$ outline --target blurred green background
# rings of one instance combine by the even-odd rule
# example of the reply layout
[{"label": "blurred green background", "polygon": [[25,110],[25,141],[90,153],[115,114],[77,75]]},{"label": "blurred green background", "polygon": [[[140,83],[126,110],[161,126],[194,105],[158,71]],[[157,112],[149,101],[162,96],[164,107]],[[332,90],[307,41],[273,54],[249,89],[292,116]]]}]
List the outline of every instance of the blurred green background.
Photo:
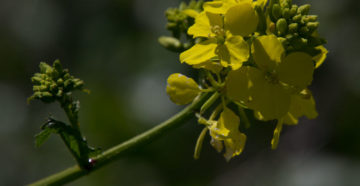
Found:
[{"label": "blurred green background", "polygon": [[[91,92],[90,96],[79,92],[76,96],[81,100],[80,122],[83,132],[91,145],[106,149],[150,128],[169,117],[182,108],[170,102],[165,91],[166,79],[169,74],[176,72],[192,75],[190,68],[178,62],[178,55],[162,48],[157,42],[157,36],[170,34],[165,30],[166,19],[163,12],[169,7],[175,7],[181,2],[177,0],[82,0],[76,1],[58,0],[0,0],[0,160],[0,185],[24,185],[73,165],[74,161],[62,142],[57,136],[53,136],[39,149],[34,148],[33,136],[40,131],[40,127],[51,113],[55,118],[67,121],[65,115],[57,104],[46,105],[35,100],[28,106],[25,99],[32,94],[30,78],[38,69],[39,61],[51,63],[56,59],[60,59],[65,67],[74,75],[84,80]],[[179,185],[243,185],[260,186],[264,185],[297,186],[315,185],[319,186],[360,185],[360,124],[358,120],[360,112],[360,39],[357,35],[360,31],[360,2],[356,0],[299,0],[294,2],[299,4],[312,3],[311,13],[319,15],[320,25],[320,32],[328,41],[327,47],[330,51],[327,61],[316,71],[312,87],[320,117],[310,121],[303,118],[298,126],[284,127],[278,150],[270,151],[270,143],[274,123],[254,123],[252,128],[247,131],[248,137],[247,145],[242,155],[228,163],[208,145],[209,138],[206,139],[200,160],[193,160],[192,155],[196,140],[202,128],[194,120],[158,139],[146,147],[127,154],[114,163],[68,185],[143,185],[148,186]]]}]

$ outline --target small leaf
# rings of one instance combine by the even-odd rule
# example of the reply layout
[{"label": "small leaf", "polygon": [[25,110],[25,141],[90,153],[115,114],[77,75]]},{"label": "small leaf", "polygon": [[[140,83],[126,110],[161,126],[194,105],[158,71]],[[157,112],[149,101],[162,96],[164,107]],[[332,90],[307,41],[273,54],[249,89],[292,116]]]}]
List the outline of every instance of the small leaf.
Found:
[{"label": "small leaf", "polygon": [[35,146],[38,148],[48,139],[52,132],[53,131],[49,128],[46,128],[36,135],[35,136]]}]

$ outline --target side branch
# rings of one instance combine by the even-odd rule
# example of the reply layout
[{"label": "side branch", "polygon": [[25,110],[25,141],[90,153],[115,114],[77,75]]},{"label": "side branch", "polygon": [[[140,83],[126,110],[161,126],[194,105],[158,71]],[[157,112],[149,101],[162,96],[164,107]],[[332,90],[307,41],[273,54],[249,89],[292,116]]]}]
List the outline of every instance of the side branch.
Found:
[{"label": "side branch", "polygon": [[60,185],[68,183],[92,172],[115,160],[129,150],[133,150],[141,146],[151,142],[158,137],[164,134],[169,130],[177,127],[183,124],[194,116],[194,112],[199,110],[202,105],[208,98],[208,94],[203,94],[191,104],[175,115],[167,120],[151,129],[128,140],[105,151],[90,161],[94,162],[93,166],[88,170],[83,169],[76,165],[60,172],[54,174],[50,176],[38,181],[31,184],[31,186],[44,185]]}]

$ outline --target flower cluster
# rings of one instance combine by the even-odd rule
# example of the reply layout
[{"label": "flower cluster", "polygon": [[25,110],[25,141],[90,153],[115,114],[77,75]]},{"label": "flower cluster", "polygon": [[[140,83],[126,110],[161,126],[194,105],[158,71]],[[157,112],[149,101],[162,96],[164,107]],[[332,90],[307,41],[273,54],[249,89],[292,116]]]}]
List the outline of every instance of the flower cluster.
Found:
[{"label": "flower cluster", "polygon": [[33,89],[34,93],[29,99],[29,101],[33,99],[38,99],[44,102],[48,103],[53,102],[57,100],[61,100],[66,98],[71,97],[72,91],[77,90],[88,91],[83,88],[84,82],[81,80],[70,75],[68,69],[63,69],[61,64],[59,60],[57,60],[53,63],[53,67],[42,61],[39,66],[40,70],[40,73],[36,73],[31,79],[32,83],[34,84]]},{"label": "flower cluster", "polygon": [[[167,92],[173,102],[180,105],[191,103],[200,94],[206,92],[214,92],[213,96],[204,105],[201,111],[197,115],[199,123],[205,126],[196,146],[195,157],[198,157],[199,149],[206,133],[208,131],[211,137],[211,145],[219,152],[224,151],[224,157],[229,160],[243,151],[246,141],[246,133],[239,131],[245,129],[247,118],[246,113],[252,112],[255,118],[262,121],[276,120],[277,122],[271,142],[272,149],[276,149],[283,125],[296,125],[300,117],[305,116],[310,119],[317,117],[314,99],[308,87],[312,82],[314,70],[324,62],[327,52],[323,45],[326,41],[319,37],[317,30],[319,23],[316,15],[308,15],[310,5],[299,6],[292,4],[291,0],[256,0],[216,0],[203,3],[202,11],[187,9],[182,12],[194,19],[194,24],[187,29],[187,34],[195,40],[194,44],[180,54],[180,62],[199,70],[205,76],[200,76],[199,85],[195,80],[178,73],[170,75],[167,86]],[[210,108],[215,108],[207,118],[206,110]],[[214,107],[209,107],[213,104],[219,104]]]}]

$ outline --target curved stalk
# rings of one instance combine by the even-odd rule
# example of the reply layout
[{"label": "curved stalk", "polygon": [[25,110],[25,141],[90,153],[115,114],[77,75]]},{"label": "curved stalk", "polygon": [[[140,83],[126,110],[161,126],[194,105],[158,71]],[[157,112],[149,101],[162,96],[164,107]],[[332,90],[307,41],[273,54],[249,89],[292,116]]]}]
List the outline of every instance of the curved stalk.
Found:
[{"label": "curved stalk", "polygon": [[208,94],[204,94],[194,100],[192,104],[188,106],[181,111],[162,123],[124,142],[105,151],[96,157],[88,161],[93,162],[93,166],[89,169],[83,169],[76,165],[67,169],[40,180],[31,184],[31,186],[46,185],[60,185],[68,183],[92,172],[115,160],[129,150],[133,150],[145,144],[149,143],[158,137],[165,135],[167,131],[175,128],[183,124],[194,116],[194,112],[198,111],[202,105],[208,98]]}]

